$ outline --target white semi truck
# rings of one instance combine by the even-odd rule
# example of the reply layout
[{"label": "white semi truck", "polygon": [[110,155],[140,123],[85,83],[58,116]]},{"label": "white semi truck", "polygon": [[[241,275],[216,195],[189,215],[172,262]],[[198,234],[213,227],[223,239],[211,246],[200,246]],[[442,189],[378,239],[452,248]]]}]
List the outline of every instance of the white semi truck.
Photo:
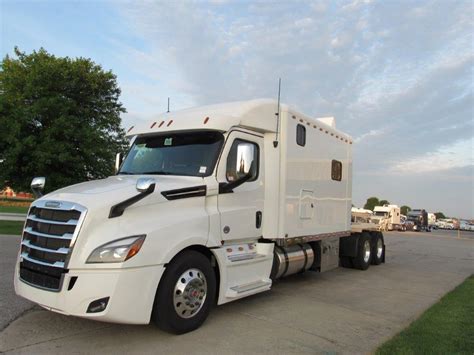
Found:
[{"label": "white semi truck", "polygon": [[[271,100],[254,100],[198,108],[162,114],[146,125],[130,128],[131,147],[115,175],[102,180],[86,182],[60,189],[38,199],[31,205],[24,228],[14,279],[16,293],[52,311],[101,321],[134,324],[147,324],[152,320],[162,329],[175,333],[185,333],[201,326],[215,302],[219,305],[268,290],[277,279],[309,270],[323,272],[341,266],[365,270],[372,264],[378,265],[386,259],[383,235],[370,223],[351,224],[352,166],[352,138],[336,129],[333,118],[313,119]],[[34,178],[32,188],[38,192],[44,185],[44,178]]]},{"label": "white semi truck", "polygon": [[371,216],[372,221],[380,225],[383,230],[393,231],[392,230],[402,230],[401,224],[400,211],[400,207],[397,205],[386,204],[382,206],[374,206],[374,213],[372,217]]}]

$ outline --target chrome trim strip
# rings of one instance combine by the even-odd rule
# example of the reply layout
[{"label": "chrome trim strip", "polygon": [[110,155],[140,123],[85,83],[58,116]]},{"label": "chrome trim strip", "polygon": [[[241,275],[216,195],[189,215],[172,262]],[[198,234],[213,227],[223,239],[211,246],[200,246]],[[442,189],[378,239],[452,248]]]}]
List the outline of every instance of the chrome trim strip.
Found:
[{"label": "chrome trim strip", "polygon": [[30,262],[46,266],[58,268],[63,269],[65,264],[62,262],[57,261],[53,264],[44,262],[34,259],[30,258],[27,253],[21,253],[20,258],[23,259],[30,261]]},{"label": "chrome trim strip", "polygon": [[67,255],[69,251],[69,248],[65,248],[65,247],[55,250],[56,249],[50,249],[37,246],[33,244],[28,240],[23,240],[20,244],[26,247],[42,251],[58,254],[62,254]]},{"label": "chrome trim strip", "polygon": [[239,261],[255,259],[260,258],[265,256],[256,253],[252,253],[250,254],[244,254],[232,255],[228,256],[228,258],[231,262],[235,262]]},{"label": "chrome trim strip", "polygon": [[35,216],[37,215],[31,215],[26,218],[35,222],[37,222],[44,223],[58,225],[67,225],[71,226],[71,225],[75,226],[78,224],[78,220],[70,219],[70,220],[66,222],[62,222],[51,220],[42,219],[37,217]]},{"label": "chrome trim strip", "polygon": [[288,238],[280,238],[276,240],[278,246],[289,246],[295,244],[307,243],[308,242],[322,240],[327,238],[336,237],[342,238],[343,237],[347,237],[351,235],[351,230],[348,231],[332,232],[313,235],[300,236]]},{"label": "chrome trim strip", "polygon": [[[32,205],[32,207],[42,208],[56,210],[67,210],[65,211],[76,210],[81,212],[85,208],[84,207],[78,204],[70,202],[59,200],[45,200],[39,199],[41,200],[34,201]],[[55,203],[55,206],[46,206],[51,203]]]},{"label": "chrome trim strip", "polygon": [[31,227],[28,227],[24,229],[24,232],[41,237],[56,239],[65,240],[71,240],[73,235],[74,234],[68,233],[66,233],[62,235],[55,235],[42,233],[35,231],[33,231]]}]

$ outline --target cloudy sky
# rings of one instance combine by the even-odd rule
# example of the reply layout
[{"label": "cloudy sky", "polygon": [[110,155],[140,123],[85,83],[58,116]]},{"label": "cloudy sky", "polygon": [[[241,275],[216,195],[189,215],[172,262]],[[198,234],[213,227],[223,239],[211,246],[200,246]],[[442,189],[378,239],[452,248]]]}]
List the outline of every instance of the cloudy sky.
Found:
[{"label": "cloudy sky", "polygon": [[125,127],[165,110],[168,95],[173,110],[204,104],[276,96],[278,77],[282,78],[282,100],[308,114],[320,117],[332,115],[336,117],[338,127],[354,137],[354,203],[361,207],[368,196],[378,196],[391,202],[467,218],[474,218],[474,100],[473,96],[474,30],[474,3],[470,1],[229,1],[222,0],[206,1],[129,2],[116,1],[1,1],[1,55],[12,53],[15,45],[27,52],[43,47],[55,55],[89,57],[117,75],[122,91],[121,99],[128,111],[123,117]]}]

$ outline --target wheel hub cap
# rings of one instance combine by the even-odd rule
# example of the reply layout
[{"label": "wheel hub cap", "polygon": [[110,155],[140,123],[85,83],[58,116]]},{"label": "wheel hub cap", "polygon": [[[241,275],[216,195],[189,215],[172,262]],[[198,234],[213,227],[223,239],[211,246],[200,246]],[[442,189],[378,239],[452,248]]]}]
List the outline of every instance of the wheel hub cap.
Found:
[{"label": "wheel hub cap", "polygon": [[190,269],[186,271],[179,277],[174,289],[173,300],[175,310],[180,317],[185,318],[190,318],[196,315],[200,310],[205,302],[207,291],[207,281],[202,271],[195,269]]},{"label": "wheel hub cap", "polygon": [[364,262],[367,263],[369,261],[370,257],[371,250],[370,246],[370,242],[366,240],[364,244]]},{"label": "wheel hub cap", "polygon": [[383,244],[381,239],[378,239],[377,244],[377,257],[379,260],[382,256],[383,250]]}]

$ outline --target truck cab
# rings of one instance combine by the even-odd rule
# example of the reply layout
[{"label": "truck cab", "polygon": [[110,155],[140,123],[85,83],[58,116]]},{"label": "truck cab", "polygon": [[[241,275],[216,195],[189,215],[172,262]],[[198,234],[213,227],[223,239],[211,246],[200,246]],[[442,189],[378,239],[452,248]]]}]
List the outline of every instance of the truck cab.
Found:
[{"label": "truck cab", "polygon": [[[253,100],[204,107],[162,114],[150,123],[127,130],[132,144],[124,159],[118,159],[116,175],[63,188],[41,197],[32,204],[25,224],[14,280],[16,293],[54,312],[114,323],[147,324],[152,320],[163,329],[175,333],[184,333],[197,328],[203,323],[214,303],[222,304],[270,289],[274,281],[284,276],[311,270],[324,272],[340,265],[366,270],[371,263],[377,265],[385,261],[385,248],[382,234],[367,227],[350,225],[352,162],[351,137],[337,130],[334,119],[312,119],[272,100]],[[42,187],[41,179],[32,184],[37,189]]]}]

